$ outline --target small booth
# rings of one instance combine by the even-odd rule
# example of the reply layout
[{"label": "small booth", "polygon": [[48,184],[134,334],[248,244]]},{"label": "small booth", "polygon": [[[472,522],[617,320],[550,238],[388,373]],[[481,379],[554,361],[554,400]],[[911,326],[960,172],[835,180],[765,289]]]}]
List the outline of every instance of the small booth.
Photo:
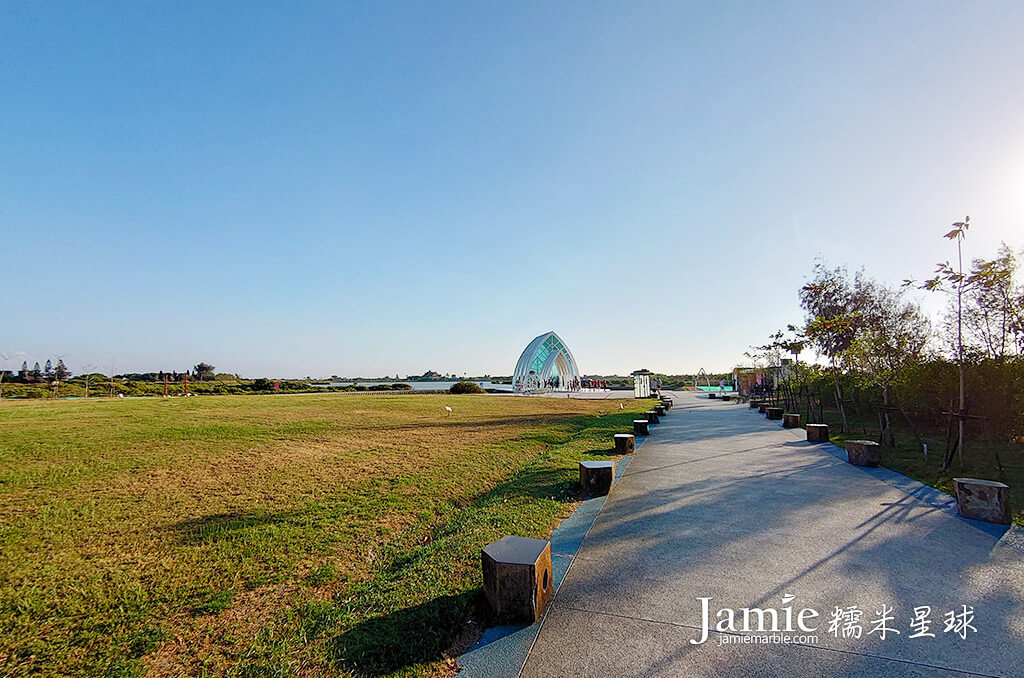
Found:
[{"label": "small booth", "polygon": [[645,369],[632,372],[634,387],[634,398],[638,399],[645,398],[650,398],[652,394],[652,379],[653,373]]}]

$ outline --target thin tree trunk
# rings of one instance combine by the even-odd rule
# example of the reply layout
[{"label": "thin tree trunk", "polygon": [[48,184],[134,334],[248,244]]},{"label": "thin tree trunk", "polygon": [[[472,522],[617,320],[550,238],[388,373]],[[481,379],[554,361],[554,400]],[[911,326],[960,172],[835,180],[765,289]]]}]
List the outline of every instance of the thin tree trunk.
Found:
[{"label": "thin tree trunk", "polygon": [[843,405],[842,393],[839,382],[836,368],[833,364],[832,373],[834,381],[836,403],[841,419],[841,429],[843,433],[848,433],[848,427],[844,404]]},{"label": "thin tree trunk", "polygon": [[[890,390],[888,385],[883,385],[883,407],[882,414],[880,418],[882,429],[880,436],[880,441],[883,445],[887,444],[892,447],[896,447],[894,431],[892,431],[889,408],[890,406]],[[888,439],[888,443],[884,442]]]},{"label": "thin tree trunk", "polygon": [[[958,314],[958,352],[959,374],[959,414],[966,414],[965,373],[962,334],[962,303],[963,279],[958,282],[957,292]],[[963,417],[958,417],[958,452],[961,464],[963,464],[963,453],[965,445],[965,430],[966,422]],[[963,268],[962,263],[962,251],[961,240],[958,239],[958,255],[959,271],[962,277]]]}]

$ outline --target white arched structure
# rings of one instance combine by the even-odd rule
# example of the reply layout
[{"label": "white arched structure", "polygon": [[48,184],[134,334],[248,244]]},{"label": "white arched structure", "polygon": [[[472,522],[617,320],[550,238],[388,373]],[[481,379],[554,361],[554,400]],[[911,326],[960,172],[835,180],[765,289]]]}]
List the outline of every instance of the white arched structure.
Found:
[{"label": "white arched structure", "polygon": [[514,391],[523,392],[552,389],[567,390],[573,381],[581,379],[576,363],[571,353],[562,340],[553,332],[548,332],[537,337],[528,345],[519,358],[513,376]]}]

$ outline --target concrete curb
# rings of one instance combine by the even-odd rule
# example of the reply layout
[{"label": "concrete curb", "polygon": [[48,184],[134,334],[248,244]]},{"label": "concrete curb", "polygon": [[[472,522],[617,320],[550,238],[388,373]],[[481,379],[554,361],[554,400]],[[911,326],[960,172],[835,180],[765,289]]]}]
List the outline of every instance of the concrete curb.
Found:
[{"label": "concrete curb", "polygon": [[[525,664],[532,646],[543,624],[543,618],[540,622],[529,625],[510,625],[487,628],[475,645],[457,659],[460,678],[489,678],[518,675]],[[601,496],[584,500],[551,534],[551,545],[554,587],[556,595],[585,537],[592,527],[608,496]],[[618,482],[635,453],[650,436],[637,436],[634,453],[624,457],[616,463],[615,482]]]}]

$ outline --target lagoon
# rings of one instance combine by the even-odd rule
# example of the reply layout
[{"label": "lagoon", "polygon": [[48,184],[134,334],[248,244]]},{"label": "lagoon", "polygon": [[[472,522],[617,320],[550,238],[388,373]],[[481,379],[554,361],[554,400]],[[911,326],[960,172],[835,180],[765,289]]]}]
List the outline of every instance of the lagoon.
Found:
[{"label": "lagoon", "polygon": [[[383,384],[407,384],[415,391],[446,391],[458,381],[414,381],[396,380],[394,381],[359,381],[355,382],[347,381],[332,382],[321,386],[341,387],[353,385],[371,387]],[[474,381],[482,388],[513,392],[512,384],[499,384],[486,380]]]}]

